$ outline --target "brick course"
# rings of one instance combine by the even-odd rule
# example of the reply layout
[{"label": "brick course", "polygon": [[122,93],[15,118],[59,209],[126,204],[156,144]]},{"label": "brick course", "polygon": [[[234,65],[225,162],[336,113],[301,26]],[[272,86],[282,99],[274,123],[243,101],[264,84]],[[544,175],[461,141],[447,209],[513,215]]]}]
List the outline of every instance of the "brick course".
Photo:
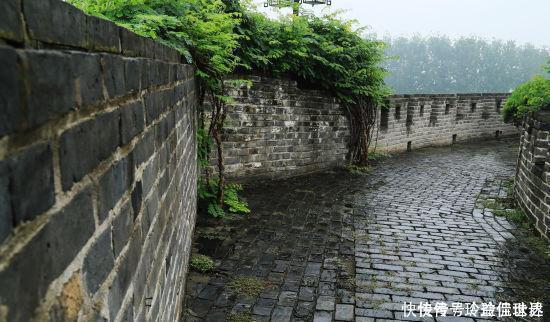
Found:
[{"label": "brick course", "polygon": [[118,27],[111,22],[87,15],[70,5],[58,0],[4,0],[0,5],[0,100],[5,108],[0,117],[0,321],[20,322],[25,321],[177,321],[180,315],[192,233],[196,214],[196,123],[197,94],[193,68],[183,63],[176,51]]}]

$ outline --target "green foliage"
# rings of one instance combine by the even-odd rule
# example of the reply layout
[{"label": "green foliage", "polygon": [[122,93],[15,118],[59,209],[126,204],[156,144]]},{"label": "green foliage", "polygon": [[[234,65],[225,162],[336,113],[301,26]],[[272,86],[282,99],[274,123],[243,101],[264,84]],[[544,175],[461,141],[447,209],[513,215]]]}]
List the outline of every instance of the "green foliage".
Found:
[{"label": "green foliage", "polygon": [[239,13],[229,13],[225,11],[226,6],[223,0],[90,0],[67,0],[89,14],[99,16],[111,20],[119,25],[129,29],[140,35],[151,38],[177,49],[188,61],[197,67],[197,74],[202,80],[205,87],[214,86],[217,80],[221,79],[233,71],[238,62],[235,50],[239,44],[239,35],[233,31],[240,23]]},{"label": "green foliage", "polygon": [[387,84],[397,93],[454,93],[477,92],[508,92],[542,71],[542,67],[550,54],[550,50],[529,45],[519,45],[511,41],[488,41],[474,37],[464,37],[456,40],[452,40],[445,36],[436,36],[428,37],[414,36],[409,38],[402,37],[383,39],[388,45],[386,55],[397,58],[390,61],[385,65],[390,74],[386,79]]},{"label": "green foliage", "polygon": [[203,168],[209,166],[209,154],[211,150],[214,143],[212,137],[208,135],[208,134],[204,128],[199,128],[197,131],[197,144],[198,164],[200,168]]},{"label": "green foliage", "polygon": [[227,322],[257,322],[257,320],[253,318],[253,317],[250,313],[244,312],[240,312],[242,313],[231,313],[227,318]]},{"label": "green foliage", "polygon": [[305,14],[300,16],[290,15],[274,20],[255,12],[246,11],[241,14],[243,22],[240,30],[242,46],[238,49],[242,67],[252,69],[275,75],[290,75],[307,84],[330,91],[346,102],[353,102],[357,96],[367,96],[372,98],[375,103],[382,103],[384,97],[390,93],[384,84],[385,70],[380,66],[384,59],[384,43],[362,37],[363,29],[354,29],[354,22],[339,18],[338,13],[319,17]]},{"label": "green foliage", "polygon": [[550,78],[546,78],[543,76],[537,75],[531,80],[519,86],[515,89],[507,100],[502,112],[505,122],[522,120],[523,116],[531,112],[535,112],[544,108],[550,108]]},{"label": "green foliage", "polygon": [[369,153],[369,160],[375,161],[379,161],[390,158],[392,154],[384,151],[376,151],[378,152],[373,152]]},{"label": "green foliage", "polygon": [[204,206],[207,213],[216,218],[223,218],[227,216],[227,212],[234,214],[242,214],[251,213],[247,202],[238,196],[238,193],[242,191],[243,189],[242,185],[238,184],[229,184],[225,186],[224,193],[224,203],[223,207],[217,203],[216,198],[219,187],[217,179],[212,179],[207,182],[204,180],[200,181],[198,189],[198,196]]},{"label": "green foliage", "polygon": [[197,254],[193,254],[191,257],[190,265],[193,270],[203,273],[206,273],[210,271],[214,268],[214,264],[213,260],[209,257],[205,255]]},{"label": "green foliage", "polygon": [[224,195],[225,193],[224,203],[228,208],[229,212],[234,213],[250,213],[247,202],[243,200],[238,196],[238,192],[242,191],[243,189],[242,185],[238,184],[228,184],[225,188]]}]

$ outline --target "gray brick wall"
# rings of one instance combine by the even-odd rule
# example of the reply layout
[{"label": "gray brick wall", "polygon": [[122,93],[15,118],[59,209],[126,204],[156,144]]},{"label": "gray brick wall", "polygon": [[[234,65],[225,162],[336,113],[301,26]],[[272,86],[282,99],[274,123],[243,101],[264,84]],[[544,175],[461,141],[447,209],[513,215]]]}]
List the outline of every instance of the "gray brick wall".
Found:
[{"label": "gray brick wall", "polygon": [[192,233],[196,215],[196,86],[193,67],[184,64],[176,51],[134,34],[107,21],[89,16],[60,0],[3,0],[0,4],[0,184],[0,321],[177,321],[180,314]]},{"label": "gray brick wall", "polygon": [[378,126],[375,130],[375,138],[378,148],[387,151],[406,151],[409,146],[413,149],[429,146],[449,145],[455,142],[462,142],[483,139],[519,135],[518,129],[514,126],[503,122],[500,112],[508,94],[497,94],[485,93],[483,94],[461,94],[447,95],[443,94],[431,95],[394,95],[389,98],[390,109],[384,112],[378,111]]},{"label": "gray brick wall", "polygon": [[[258,176],[272,178],[279,178],[316,171],[321,169],[344,164],[347,151],[347,143],[349,135],[347,119],[343,116],[339,104],[335,98],[323,92],[310,90],[304,91],[298,89],[296,82],[285,79],[277,79],[255,76],[238,77],[252,80],[252,85],[249,89],[245,86],[231,90],[229,94],[235,99],[229,107],[229,112],[225,127],[224,143],[226,171],[229,176],[251,179]],[[216,155],[214,154],[212,164],[216,164]]]},{"label": "gray brick wall", "polygon": [[[231,177],[242,179],[261,177],[278,178],[316,171],[345,163],[348,150],[349,135],[348,122],[335,98],[323,92],[298,89],[295,81],[256,76],[240,76],[252,80],[252,86],[231,89],[230,93],[235,102],[230,106],[224,142],[227,174]],[[436,145],[447,145],[457,142],[506,136],[519,135],[519,131],[514,126],[501,122],[500,109],[508,94],[456,94],[452,95],[394,95],[389,98],[390,110],[378,110],[378,122],[372,147],[377,146],[378,151],[406,151],[409,145],[411,149]],[[215,165],[216,154],[213,161]]]},{"label": "gray brick wall", "polygon": [[531,218],[535,223],[537,230],[548,239],[550,239],[550,143],[550,110],[545,110],[537,113],[526,118],[523,125],[523,132],[521,136],[521,140],[520,151],[517,166],[515,191],[517,199],[521,207]]}]

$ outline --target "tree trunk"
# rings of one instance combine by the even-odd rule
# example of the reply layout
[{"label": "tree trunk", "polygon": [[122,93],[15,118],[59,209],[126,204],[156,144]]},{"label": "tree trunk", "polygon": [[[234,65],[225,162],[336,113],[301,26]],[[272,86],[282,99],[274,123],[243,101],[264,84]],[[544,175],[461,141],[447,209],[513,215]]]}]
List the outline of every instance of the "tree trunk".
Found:
[{"label": "tree trunk", "polygon": [[218,127],[215,131],[214,136],[215,141],[216,141],[218,157],[218,177],[219,177],[217,197],[218,203],[223,208],[224,200],[225,178],[224,172],[225,168],[224,164],[222,138]]},{"label": "tree trunk", "polygon": [[367,97],[357,97],[354,103],[344,104],[348,113],[350,124],[350,141],[349,154],[348,156],[350,164],[361,166],[368,166],[369,162],[368,155],[370,146],[372,139],[372,134],[376,121],[376,107],[371,99]]},{"label": "tree trunk", "polygon": [[[211,123],[209,129],[209,136],[213,138],[216,143],[217,153],[218,179],[219,177],[218,183],[217,200],[220,207],[223,207],[224,203],[225,177],[225,169],[223,151],[223,146],[222,133],[224,124],[227,114],[227,106],[225,102],[213,92],[211,92],[212,111],[211,116]],[[224,88],[222,83],[221,90],[222,95],[224,92]]]}]

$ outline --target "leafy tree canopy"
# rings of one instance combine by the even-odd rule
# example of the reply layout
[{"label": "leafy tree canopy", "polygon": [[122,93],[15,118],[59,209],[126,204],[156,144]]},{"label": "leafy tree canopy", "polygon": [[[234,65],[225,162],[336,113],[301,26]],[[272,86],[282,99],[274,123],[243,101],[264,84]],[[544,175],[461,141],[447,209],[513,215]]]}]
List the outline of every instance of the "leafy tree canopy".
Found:
[{"label": "leafy tree canopy", "polygon": [[538,48],[528,44],[521,46],[511,41],[488,41],[478,38],[470,37],[460,38],[454,41],[444,36],[424,37],[414,36],[410,38],[386,38],[385,41],[388,45],[386,55],[396,58],[387,62],[386,67],[390,73],[386,80],[387,84],[397,93],[457,93],[480,92],[509,92],[520,84],[527,81],[537,74],[542,72],[542,67],[550,55],[550,50],[543,48]]},{"label": "leafy tree canopy", "polygon": [[372,39],[362,38],[362,28],[354,29],[354,21],[342,20],[337,13],[320,17],[308,14],[283,16],[278,19],[270,19],[259,13],[248,11],[242,14],[244,28],[239,30],[243,38],[242,45],[239,51],[242,67],[276,75],[289,74],[298,79],[332,92],[345,101],[349,102],[360,96],[370,97],[377,103],[381,103],[384,97],[390,92],[383,82],[387,72],[382,68],[382,63],[385,59],[383,42]]},{"label": "leafy tree canopy", "polygon": [[207,86],[216,86],[217,80],[232,72],[240,59],[234,54],[239,44],[239,35],[233,31],[240,25],[240,14],[236,12],[227,12],[225,2],[221,0],[89,0],[68,0],[73,4],[89,14],[99,16],[112,21],[143,36],[151,38],[176,49],[186,58],[189,63],[194,63],[197,67],[197,73]]},{"label": "leafy tree canopy", "polygon": [[541,109],[550,109],[550,78],[546,78],[540,75],[537,75],[531,80],[519,86],[515,89],[507,100],[502,112],[504,117],[505,121],[512,121],[519,122],[527,113],[535,112]]}]

